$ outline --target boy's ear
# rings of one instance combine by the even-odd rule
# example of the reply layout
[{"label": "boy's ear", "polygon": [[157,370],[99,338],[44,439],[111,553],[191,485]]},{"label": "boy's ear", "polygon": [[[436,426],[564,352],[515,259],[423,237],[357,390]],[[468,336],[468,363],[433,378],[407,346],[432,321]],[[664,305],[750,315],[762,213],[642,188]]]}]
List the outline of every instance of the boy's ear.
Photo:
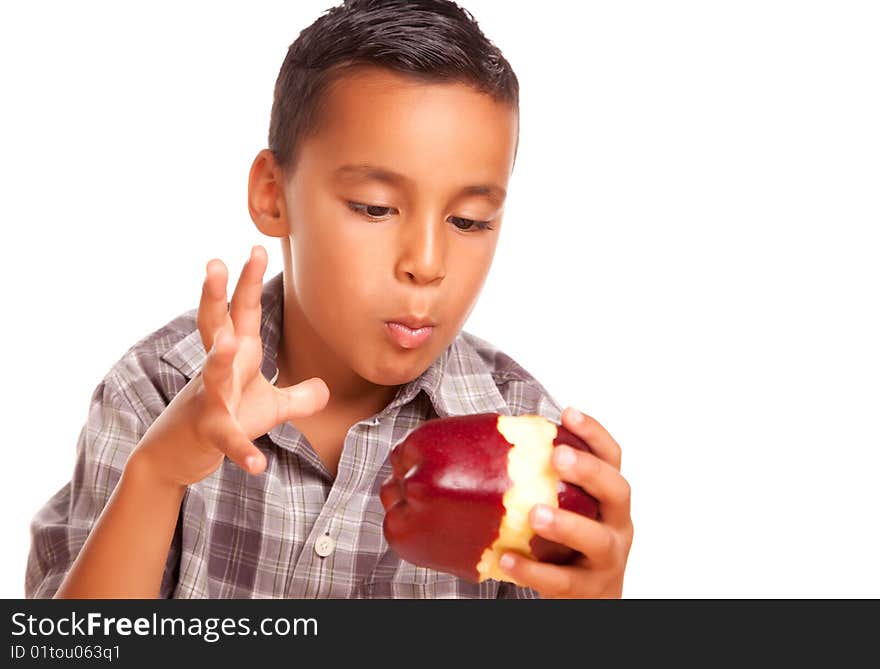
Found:
[{"label": "boy's ear", "polygon": [[284,174],[269,148],[259,151],[250,170],[248,186],[248,208],[253,221],[262,234],[273,237],[286,237],[289,233],[289,228],[284,195]]}]

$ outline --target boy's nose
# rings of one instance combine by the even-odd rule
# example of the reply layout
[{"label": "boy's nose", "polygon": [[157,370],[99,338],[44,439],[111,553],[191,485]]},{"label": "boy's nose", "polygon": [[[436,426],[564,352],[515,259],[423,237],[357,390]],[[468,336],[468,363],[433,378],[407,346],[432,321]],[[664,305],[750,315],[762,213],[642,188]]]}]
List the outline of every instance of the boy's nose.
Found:
[{"label": "boy's nose", "polygon": [[446,243],[442,228],[442,222],[438,223],[435,217],[425,217],[410,220],[400,227],[401,243],[398,265],[398,273],[402,279],[423,284],[431,283],[445,276]]}]

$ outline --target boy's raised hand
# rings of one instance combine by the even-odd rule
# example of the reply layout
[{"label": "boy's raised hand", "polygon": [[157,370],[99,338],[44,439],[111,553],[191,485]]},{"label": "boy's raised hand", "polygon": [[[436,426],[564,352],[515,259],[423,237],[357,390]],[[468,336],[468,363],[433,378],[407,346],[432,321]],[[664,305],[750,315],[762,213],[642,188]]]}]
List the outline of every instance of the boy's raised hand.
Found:
[{"label": "boy's raised hand", "polygon": [[265,457],[251,441],[285,421],[314,414],[325,407],[329,398],[329,390],[324,380],[313,378],[287,388],[276,388],[261,374],[262,344],[260,331],[263,278],[268,259],[265,248],[254,246],[240,276],[228,308],[226,299],[227,271],[222,261],[212,260],[207,265],[197,319],[198,329],[208,355],[200,373],[193,377],[150,426],[129,459],[166,482],[177,485],[188,485],[206,477],[218,467],[226,456],[250,473],[259,474],[266,466]]}]

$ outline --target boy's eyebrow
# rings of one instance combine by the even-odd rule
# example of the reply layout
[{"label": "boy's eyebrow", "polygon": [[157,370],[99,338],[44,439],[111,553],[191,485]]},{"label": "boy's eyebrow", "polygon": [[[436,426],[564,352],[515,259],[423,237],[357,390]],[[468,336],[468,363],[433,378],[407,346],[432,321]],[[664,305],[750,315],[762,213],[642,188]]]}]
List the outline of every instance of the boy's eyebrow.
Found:
[{"label": "boy's eyebrow", "polygon": [[[412,180],[405,176],[382,167],[366,164],[348,164],[337,168],[333,173],[336,178],[357,178],[365,180],[377,180],[395,185],[404,184],[412,184]],[[479,184],[463,187],[459,193],[469,195],[482,195],[503,202],[506,196],[506,190],[494,184]]]}]

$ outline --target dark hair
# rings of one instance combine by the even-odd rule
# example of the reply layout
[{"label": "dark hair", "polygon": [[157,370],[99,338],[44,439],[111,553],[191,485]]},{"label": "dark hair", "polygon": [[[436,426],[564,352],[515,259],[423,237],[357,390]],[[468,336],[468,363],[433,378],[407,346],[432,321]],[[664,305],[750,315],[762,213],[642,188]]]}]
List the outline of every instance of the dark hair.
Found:
[{"label": "dark hair", "polygon": [[358,66],[369,65],[387,68],[406,75],[422,83],[460,82],[469,84],[500,102],[511,104],[519,113],[519,86],[515,73],[498,48],[485,37],[471,13],[449,0],[346,0],[340,5],[329,9],[304,30],[289,47],[275,84],[268,139],[268,146],[283,171],[292,173],[296,165],[302,140],[318,130],[324,94],[329,84]]}]

